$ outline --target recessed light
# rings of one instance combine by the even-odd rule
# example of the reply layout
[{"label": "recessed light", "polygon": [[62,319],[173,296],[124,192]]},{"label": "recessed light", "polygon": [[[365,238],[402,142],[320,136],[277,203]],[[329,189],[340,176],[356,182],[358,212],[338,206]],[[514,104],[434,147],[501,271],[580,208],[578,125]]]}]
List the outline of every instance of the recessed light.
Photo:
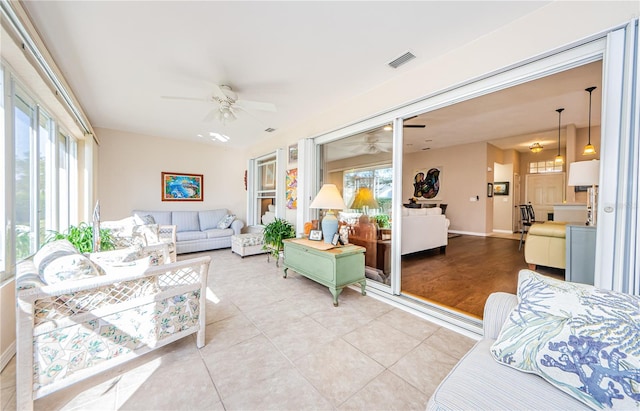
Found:
[{"label": "recessed light", "polygon": [[434,140],[430,139],[426,139],[423,141],[427,142],[431,142]]},{"label": "recessed light", "polygon": [[420,149],[423,151],[430,150],[430,147],[426,147],[424,148]]},{"label": "recessed light", "polygon": [[210,131],[210,136],[214,138],[221,142],[225,142],[229,141],[229,137],[225,135],[217,133],[211,132]]}]

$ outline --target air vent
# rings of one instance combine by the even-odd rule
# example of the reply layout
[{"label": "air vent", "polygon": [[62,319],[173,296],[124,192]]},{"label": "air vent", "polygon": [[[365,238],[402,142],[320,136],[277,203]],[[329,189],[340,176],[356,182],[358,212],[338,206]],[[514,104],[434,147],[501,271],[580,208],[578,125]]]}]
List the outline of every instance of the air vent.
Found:
[{"label": "air vent", "polygon": [[265,130],[265,131],[270,133],[275,131],[275,129],[270,127],[266,129]]},{"label": "air vent", "polygon": [[387,64],[393,68],[397,68],[402,65],[406,63],[416,57],[415,55],[414,55],[410,52],[406,52],[406,53],[392,61]]}]

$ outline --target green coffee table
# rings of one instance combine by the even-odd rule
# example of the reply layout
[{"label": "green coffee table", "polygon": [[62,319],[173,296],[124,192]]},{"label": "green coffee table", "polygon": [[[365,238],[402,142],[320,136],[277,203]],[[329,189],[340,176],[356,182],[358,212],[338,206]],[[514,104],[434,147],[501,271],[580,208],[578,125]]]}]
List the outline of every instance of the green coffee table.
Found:
[{"label": "green coffee table", "polygon": [[287,270],[291,269],[302,275],[327,287],[332,294],[334,306],[338,306],[338,297],[346,286],[357,283],[361,285],[361,295],[366,295],[366,283],[364,266],[364,256],[365,248],[358,246],[350,245],[328,248],[332,246],[323,242],[311,241],[307,239],[289,239],[284,241],[284,278],[287,278]]}]

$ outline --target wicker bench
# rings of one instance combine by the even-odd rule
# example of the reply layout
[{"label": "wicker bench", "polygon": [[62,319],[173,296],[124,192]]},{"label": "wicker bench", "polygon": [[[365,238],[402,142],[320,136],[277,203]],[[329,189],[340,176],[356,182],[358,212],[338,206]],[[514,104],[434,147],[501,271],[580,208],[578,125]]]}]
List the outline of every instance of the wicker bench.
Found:
[{"label": "wicker bench", "polygon": [[[132,261],[109,257],[123,251],[101,253],[89,257],[69,254],[70,244],[62,244],[45,256],[37,254],[32,258],[17,265],[17,409],[32,410],[34,400],[191,334],[197,332],[196,345],[201,348],[205,343],[205,316],[206,288],[210,256],[163,264],[162,258],[144,258]],[[76,262],[84,260],[82,274],[55,282],[44,283],[40,277],[47,266],[57,277],[70,272],[59,264],[60,271],[51,269],[58,255]],[[106,273],[96,275],[93,271],[101,271],[87,260],[103,262],[102,268]],[[169,253],[167,244],[162,244],[165,255]]]}]

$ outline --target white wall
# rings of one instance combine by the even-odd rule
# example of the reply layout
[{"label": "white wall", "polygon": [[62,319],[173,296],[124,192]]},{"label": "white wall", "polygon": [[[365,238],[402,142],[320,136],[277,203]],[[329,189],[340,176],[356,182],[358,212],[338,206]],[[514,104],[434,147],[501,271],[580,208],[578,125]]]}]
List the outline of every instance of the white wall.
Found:
[{"label": "white wall", "polygon": [[[241,150],[215,146],[211,144],[133,134],[119,131],[97,128],[96,132],[100,140],[99,158],[98,196],[101,206],[101,220],[115,220],[130,216],[133,209],[159,210],[199,210],[219,208],[227,208],[241,219],[246,222],[246,192],[244,188],[245,153]],[[203,174],[203,202],[161,202],[161,175],[162,171],[169,172]]]}]

